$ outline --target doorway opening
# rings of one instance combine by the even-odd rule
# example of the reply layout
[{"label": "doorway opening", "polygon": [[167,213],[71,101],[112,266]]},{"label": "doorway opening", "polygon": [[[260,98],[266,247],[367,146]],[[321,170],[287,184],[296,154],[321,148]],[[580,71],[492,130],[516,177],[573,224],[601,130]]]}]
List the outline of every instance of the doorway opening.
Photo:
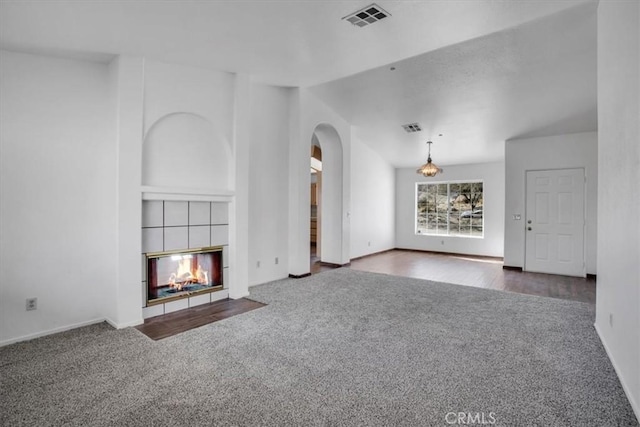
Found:
[{"label": "doorway opening", "polygon": [[[348,219],[345,209],[345,185],[343,173],[344,167],[343,163],[344,159],[342,140],[334,127],[328,124],[319,124],[315,128],[311,138],[310,144],[311,175],[311,204],[309,224],[309,231],[310,243],[315,239],[315,248],[310,244],[310,259],[314,248],[316,261],[324,266],[335,267],[348,263],[348,247],[344,247],[349,238],[344,236],[348,226]],[[315,224],[315,233],[311,230]]]},{"label": "doorway opening", "polygon": [[315,134],[312,138],[310,162],[310,253],[311,273],[318,269],[320,263],[321,231],[322,195],[322,151],[318,140]]}]

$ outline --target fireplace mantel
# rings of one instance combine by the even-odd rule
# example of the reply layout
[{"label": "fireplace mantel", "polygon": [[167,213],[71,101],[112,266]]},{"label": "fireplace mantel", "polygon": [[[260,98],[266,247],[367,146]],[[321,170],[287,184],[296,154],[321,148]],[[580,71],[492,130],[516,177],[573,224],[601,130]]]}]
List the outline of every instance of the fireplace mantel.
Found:
[{"label": "fireplace mantel", "polygon": [[220,202],[231,202],[235,194],[234,191],[219,189],[201,189],[170,187],[141,186],[142,200],[155,200],[178,201],[197,201]]}]

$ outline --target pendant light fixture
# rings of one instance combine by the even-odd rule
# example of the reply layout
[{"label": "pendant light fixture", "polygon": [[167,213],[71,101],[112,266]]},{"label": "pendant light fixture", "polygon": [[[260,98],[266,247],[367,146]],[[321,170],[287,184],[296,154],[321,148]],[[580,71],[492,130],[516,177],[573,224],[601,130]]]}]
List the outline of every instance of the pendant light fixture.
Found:
[{"label": "pendant light fixture", "polygon": [[428,148],[428,158],[426,163],[417,169],[417,173],[425,176],[426,177],[432,177],[439,173],[443,173],[443,170],[433,163],[430,154],[430,150],[432,141],[427,141]]}]

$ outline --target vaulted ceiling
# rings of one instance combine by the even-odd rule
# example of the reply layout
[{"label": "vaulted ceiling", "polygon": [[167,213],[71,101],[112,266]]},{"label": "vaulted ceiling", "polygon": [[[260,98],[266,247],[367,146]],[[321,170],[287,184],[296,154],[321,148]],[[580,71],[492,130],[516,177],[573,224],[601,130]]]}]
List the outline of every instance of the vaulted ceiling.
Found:
[{"label": "vaulted ceiling", "polygon": [[[355,126],[354,133],[397,167],[419,166],[426,157],[426,140],[433,140],[432,154],[439,164],[458,164],[497,161],[504,159],[504,141],[508,139],[590,131],[597,130],[596,85],[596,5],[591,3],[580,6],[510,28],[320,85],[314,86],[311,90]],[[418,122],[423,131],[408,134],[401,125]]]},{"label": "vaulted ceiling", "polygon": [[[336,1],[316,0],[170,1],[4,1],[0,2],[0,46],[6,49],[103,59],[118,54],[141,55],[153,59],[252,75],[255,81],[278,85],[307,87],[354,125],[354,134],[396,166],[416,166],[426,154],[425,140],[434,139],[433,156],[442,164],[465,163],[503,159],[504,140],[517,137],[596,130],[596,2],[592,0],[542,0],[376,1],[392,16],[360,29],[341,18],[370,4],[371,0]],[[419,121],[424,131],[407,135],[400,125]]]}]

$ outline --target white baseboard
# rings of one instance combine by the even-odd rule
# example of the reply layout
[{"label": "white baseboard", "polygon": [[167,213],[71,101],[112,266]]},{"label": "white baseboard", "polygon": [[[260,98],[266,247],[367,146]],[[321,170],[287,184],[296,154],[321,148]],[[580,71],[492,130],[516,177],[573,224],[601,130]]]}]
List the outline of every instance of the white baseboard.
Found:
[{"label": "white baseboard", "polygon": [[103,322],[108,319],[100,318],[64,326],[32,334],[30,334],[2,341],[0,341],[0,347],[20,342],[42,337],[45,336],[70,330]]},{"label": "white baseboard", "polygon": [[607,355],[613,366],[618,378],[627,397],[631,405],[637,419],[640,420],[640,406],[638,402],[634,401],[633,396],[630,389],[626,383],[624,378],[621,373],[611,352],[599,329],[598,325],[594,323],[594,327],[598,335]]},{"label": "white baseboard", "polygon": [[119,323],[114,322],[112,319],[108,318],[104,319],[107,323],[116,329],[121,329],[135,326],[140,325],[144,323],[144,320],[141,316],[141,318],[129,322]]},{"label": "white baseboard", "polygon": [[234,295],[229,294],[229,298],[233,299],[235,299],[233,300],[242,298],[247,297],[251,294],[247,291],[246,293],[238,294],[232,294]]},{"label": "white baseboard", "polygon": [[0,347],[16,343],[46,336],[82,327],[104,322],[106,321],[108,324],[116,329],[122,329],[128,327],[136,326],[145,323],[142,318],[132,321],[119,324],[108,318],[98,318],[87,321],[77,323],[56,328],[32,334],[30,334],[2,341],[0,341]]}]

